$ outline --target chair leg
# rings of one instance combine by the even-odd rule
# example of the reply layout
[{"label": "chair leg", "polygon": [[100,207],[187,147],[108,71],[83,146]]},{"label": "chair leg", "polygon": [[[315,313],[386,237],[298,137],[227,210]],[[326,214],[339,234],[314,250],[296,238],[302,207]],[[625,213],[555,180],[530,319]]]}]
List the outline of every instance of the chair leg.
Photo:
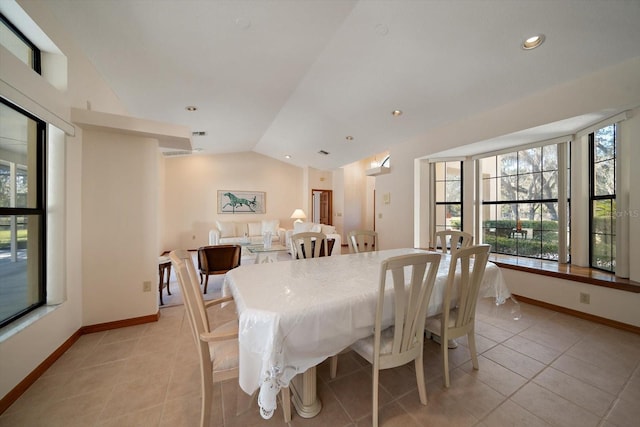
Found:
[{"label": "chair leg", "polygon": [[202,379],[201,414],[201,418],[200,427],[207,427],[210,425],[210,421],[212,412],[211,406],[213,397],[213,378],[211,368],[207,372],[206,368],[203,373],[201,368]]},{"label": "chair leg", "polygon": [[423,360],[423,356],[422,351],[417,359],[415,359],[415,364],[416,378],[420,400],[423,405],[427,405],[427,397],[425,381],[424,372]]},{"label": "chair leg", "polygon": [[468,337],[469,348],[471,356],[473,368],[478,371],[479,367],[475,338],[475,334],[474,330],[472,330],[468,333],[467,337]]},{"label": "chair leg", "polygon": [[291,402],[290,391],[289,387],[284,387],[286,388],[282,388],[281,392],[282,404],[284,415],[284,419],[285,423],[287,423],[291,421]]},{"label": "chair leg", "polygon": [[204,284],[204,289],[203,293],[205,294],[207,293],[208,281],[209,275],[207,274],[205,275]]},{"label": "chair leg", "polygon": [[330,358],[330,378],[332,379],[336,378],[337,374],[338,356],[339,355],[335,355]]},{"label": "chair leg", "polygon": [[373,379],[372,402],[372,427],[378,427],[378,399],[379,375],[379,371],[376,366],[373,370]]},{"label": "chair leg", "polygon": [[443,343],[446,343],[440,346],[441,348],[443,366],[444,384],[447,389],[450,385],[449,369],[448,358],[448,350],[447,339],[446,334],[442,334],[441,337]]}]

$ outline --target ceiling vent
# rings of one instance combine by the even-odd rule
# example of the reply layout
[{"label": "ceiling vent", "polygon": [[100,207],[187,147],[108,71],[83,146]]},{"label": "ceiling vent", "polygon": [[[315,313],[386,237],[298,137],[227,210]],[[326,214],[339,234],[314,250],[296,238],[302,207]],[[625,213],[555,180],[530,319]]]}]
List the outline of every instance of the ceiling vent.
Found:
[{"label": "ceiling vent", "polygon": [[171,157],[182,156],[191,155],[193,151],[187,150],[178,150],[174,151],[166,151],[161,154],[165,157]]},{"label": "ceiling vent", "polygon": [[317,153],[320,154],[325,155],[329,155],[329,152],[328,152],[324,150],[321,150]]}]

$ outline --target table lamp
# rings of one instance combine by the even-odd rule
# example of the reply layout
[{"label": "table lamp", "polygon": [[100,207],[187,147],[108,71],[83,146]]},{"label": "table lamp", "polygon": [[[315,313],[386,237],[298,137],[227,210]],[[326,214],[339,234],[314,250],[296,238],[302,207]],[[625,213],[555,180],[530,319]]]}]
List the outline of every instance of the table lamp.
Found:
[{"label": "table lamp", "polygon": [[292,219],[295,219],[294,223],[302,223],[306,216],[303,210],[298,208],[299,209],[295,209],[291,216]]}]

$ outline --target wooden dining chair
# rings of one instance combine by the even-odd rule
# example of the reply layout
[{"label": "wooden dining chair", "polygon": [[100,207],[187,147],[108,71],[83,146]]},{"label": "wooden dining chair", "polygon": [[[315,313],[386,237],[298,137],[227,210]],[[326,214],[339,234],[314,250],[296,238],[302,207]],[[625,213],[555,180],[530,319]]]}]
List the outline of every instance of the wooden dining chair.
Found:
[{"label": "wooden dining chair", "polygon": [[452,254],[458,250],[458,249],[471,246],[473,242],[473,236],[470,234],[462,231],[450,230],[443,230],[435,233],[435,240],[434,249],[439,252]]},{"label": "wooden dining chair", "polygon": [[[475,316],[477,299],[489,255],[490,245],[485,244],[459,249],[452,255],[443,302],[443,311],[441,315],[427,319],[425,328],[428,332],[436,334],[440,337],[445,388],[450,386],[450,380],[448,364],[448,354],[449,346],[442,344],[458,337],[467,336],[472,363],[474,369],[479,369],[475,339]],[[457,303],[452,308],[452,301],[457,294]]]},{"label": "wooden dining chair", "polygon": [[316,232],[301,232],[291,236],[291,240],[292,244],[295,248],[295,257],[301,259],[315,258],[323,256],[330,256],[328,249],[327,238],[325,234]]},{"label": "wooden dining chair", "polygon": [[[236,319],[211,330],[207,309],[234,300],[230,296],[204,302],[197,278],[197,273],[190,254],[185,250],[177,250],[171,252],[169,256],[172,262],[184,300],[184,304],[198,352],[201,375],[201,427],[209,426],[211,415],[211,407],[213,396],[213,384],[225,380],[238,377],[239,373],[238,321]],[[281,393],[285,422],[289,422],[291,418],[290,397],[289,387],[285,387]]]},{"label": "wooden dining chair", "polygon": [[241,265],[241,245],[211,245],[198,248],[198,268],[200,276],[200,284],[202,284],[204,278],[204,288],[203,292],[207,293],[209,275],[215,275],[224,274],[230,270]]},{"label": "wooden dining chair", "polygon": [[372,230],[354,230],[348,233],[348,242],[351,254],[352,253],[369,252],[378,250],[378,233]]},{"label": "wooden dining chair", "polygon": [[[373,426],[378,427],[378,395],[379,371],[404,365],[412,361],[414,362],[418,390],[421,404],[426,405],[427,397],[423,366],[424,327],[428,302],[431,296],[441,256],[434,253],[419,253],[393,257],[385,259],[380,265],[378,296],[373,335],[358,341],[350,347],[372,365],[372,383],[373,388],[372,405]],[[392,326],[382,329],[386,293],[387,272],[391,272],[390,276],[393,283],[394,309]],[[405,279],[406,267],[410,267],[410,278],[408,286]]]}]

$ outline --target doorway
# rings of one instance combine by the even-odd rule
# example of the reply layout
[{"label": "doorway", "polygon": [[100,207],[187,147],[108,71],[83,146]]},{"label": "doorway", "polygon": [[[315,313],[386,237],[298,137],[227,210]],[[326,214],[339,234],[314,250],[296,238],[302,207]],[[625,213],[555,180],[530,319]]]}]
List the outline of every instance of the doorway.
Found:
[{"label": "doorway", "polygon": [[332,225],[332,190],[328,190],[312,189],[312,222],[328,225]]}]

